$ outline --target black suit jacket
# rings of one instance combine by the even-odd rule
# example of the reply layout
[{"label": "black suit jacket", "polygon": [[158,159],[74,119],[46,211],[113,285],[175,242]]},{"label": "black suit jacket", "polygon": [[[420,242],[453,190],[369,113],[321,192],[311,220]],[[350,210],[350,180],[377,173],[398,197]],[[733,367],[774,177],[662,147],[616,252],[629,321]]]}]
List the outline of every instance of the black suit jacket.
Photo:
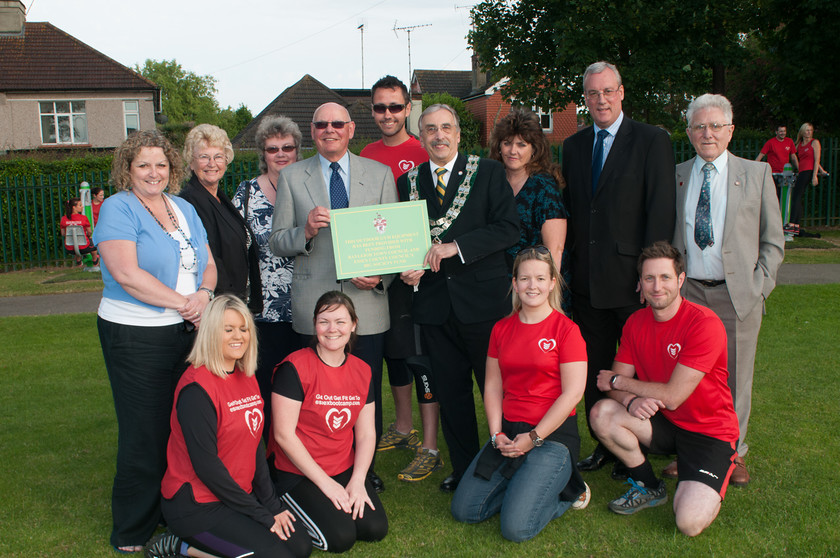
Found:
[{"label": "black suit jacket", "polygon": [[661,129],[631,120],[625,116],[617,132],[601,173],[597,190],[593,198],[591,183],[592,154],[594,145],[594,131],[591,125],[570,137],[563,144],[563,174],[567,185],[564,192],[570,217],[569,237],[572,269],[571,291],[575,294],[588,297],[594,308],[620,308],[639,303],[636,287],[638,279],[637,260],[642,249],[658,240],[671,241],[676,211],[673,149],[668,135]]},{"label": "black suit jacket", "polygon": [[[219,202],[193,176],[184,186],[179,195],[194,206],[206,230],[208,241],[217,269],[216,294],[231,293],[247,301],[252,312],[261,312],[263,307],[261,283],[258,264],[258,250],[253,235],[242,217],[220,187],[218,191]],[[246,247],[246,229],[252,240],[250,248]]]},{"label": "black suit jacket", "polygon": [[[442,261],[440,272],[425,271],[413,301],[413,317],[418,324],[440,325],[445,322],[451,310],[462,323],[472,323],[498,319],[511,311],[508,293],[510,284],[504,251],[519,240],[519,221],[511,188],[506,179],[503,166],[497,161],[481,159],[470,194],[459,215],[441,239],[445,242],[456,241],[465,262],[457,255]],[[449,208],[466,173],[467,158],[459,153],[449,180],[443,205],[438,203],[428,161],[418,167],[418,191],[421,199],[426,199],[429,218],[435,220],[443,216]],[[409,200],[409,185],[405,173],[398,180],[397,185],[401,201]]]}]

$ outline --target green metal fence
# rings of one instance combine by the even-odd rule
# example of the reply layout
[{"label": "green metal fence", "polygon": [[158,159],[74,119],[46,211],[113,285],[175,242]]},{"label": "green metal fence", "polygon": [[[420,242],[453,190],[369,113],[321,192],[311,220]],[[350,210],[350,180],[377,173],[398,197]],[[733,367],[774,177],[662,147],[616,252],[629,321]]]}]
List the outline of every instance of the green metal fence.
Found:
[{"label": "green metal fence", "polygon": [[[0,243],[2,247],[1,271],[6,271],[63,264],[73,260],[64,253],[59,226],[66,199],[78,196],[79,183],[86,181],[93,187],[103,187],[108,195],[112,194],[106,171],[63,175],[28,176],[4,179],[0,184]],[[840,225],[840,199],[837,176],[840,172],[840,138],[822,139],[822,166],[831,173],[830,177],[821,179],[820,186],[806,190],[804,227]],[[222,186],[229,196],[233,194],[238,184],[259,174],[256,162],[234,162],[225,173]],[[753,140],[733,140],[729,149],[736,155],[753,160],[764,142]],[[675,158],[679,163],[694,156],[693,148],[686,140],[674,144]]]}]

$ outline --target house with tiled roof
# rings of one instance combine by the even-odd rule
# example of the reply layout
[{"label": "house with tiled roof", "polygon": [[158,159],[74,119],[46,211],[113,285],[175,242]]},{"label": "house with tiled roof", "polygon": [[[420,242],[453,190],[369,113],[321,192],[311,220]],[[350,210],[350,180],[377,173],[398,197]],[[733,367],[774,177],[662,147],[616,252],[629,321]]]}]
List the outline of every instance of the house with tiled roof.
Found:
[{"label": "house with tiled roof", "polygon": [[[473,69],[460,71],[430,70],[417,69],[413,73],[411,87],[413,107],[418,108],[417,104],[425,93],[447,93],[464,101],[467,109],[480,122],[480,144],[486,146],[495,123],[511,111],[512,105],[502,97],[501,90],[508,78],[495,80],[491,75],[480,70],[477,59],[473,56]],[[561,144],[563,140],[577,131],[576,105],[570,104],[562,110],[546,112],[528,103],[519,103],[535,112],[541,120],[543,130],[550,144]],[[412,115],[419,115],[420,111],[413,110]]]},{"label": "house with tiled roof", "polygon": [[130,132],[140,129],[155,129],[155,113],[160,113],[160,90],[154,83],[47,22],[26,22],[23,3],[18,0],[0,0],[0,151],[52,148],[113,148],[120,144]]},{"label": "house with tiled roof", "polygon": [[232,141],[235,148],[251,149],[255,147],[255,134],[260,121],[265,117],[271,115],[282,115],[290,118],[297,123],[302,133],[302,146],[304,150],[314,147],[310,131],[310,125],[314,111],[321,105],[328,102],[334,102],[346,107],[356,125],[354,141],[373,141],[380,138],[381,134],[371,114],[370,101],[370,91],[366,89],[331,89],[307,73],[298,81],[283,91],[260,112]]}]

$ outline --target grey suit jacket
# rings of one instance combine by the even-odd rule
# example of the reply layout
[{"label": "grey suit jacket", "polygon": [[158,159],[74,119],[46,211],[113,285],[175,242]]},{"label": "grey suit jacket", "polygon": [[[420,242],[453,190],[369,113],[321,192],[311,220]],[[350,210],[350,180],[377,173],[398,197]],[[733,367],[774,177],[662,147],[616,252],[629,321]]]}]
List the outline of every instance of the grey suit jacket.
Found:
[{"label": "grey suit jacket", "polygon": [[[353,300],[359,320],[356,334],[367,335],[385,332],[389,329],[388,298],[384,289],[359,290],[348,280],[337,282],[330,227],[322,228],[307,244],[304,229],[309,212],[316,206],[330,207],[329,193],[322,174],[319,158],[315,156],[282,169],[277,182],[277,193],[269,247],[275,255],[296,258],[291,289],[293,328],[297,333],[314,335],[313,312],[318,298],[327,291],[336,290],[344,292]],[[393,176],[389,167],[369,159],[361,158],[350,153],[349,207],[356,207],[397,202],[397,196]],[[387,287],[394,276],[383,277],[383,286]]]},{"label": "grey suit jacket", "polygon": [[[743,159],[728,153],[727,199],[722,250],[723,266],[727,289],[738,317],[743,320],[751,310],[769,296],[775,285],[777,271],[784,257],[784,238],[778,201],[769,164]],[[677,202],[677,216],[673,245],[685,255],[685,217],[686,195],[694,158],[676,166]]]}]

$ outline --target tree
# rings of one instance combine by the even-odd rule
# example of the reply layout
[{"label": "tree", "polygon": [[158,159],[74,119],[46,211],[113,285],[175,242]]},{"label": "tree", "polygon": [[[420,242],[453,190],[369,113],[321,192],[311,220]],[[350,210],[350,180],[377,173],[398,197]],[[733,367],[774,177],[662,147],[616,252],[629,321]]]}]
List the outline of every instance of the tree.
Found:
[{"label": "tree", "polygon": [[170,61],[166,60],[158,61],[147,59],[142,67],[136,65],[135,70],[161,87],[163,112],[167,117],[170,125],[180,125],[206,123],[216,123],[219,111],[219,106],[215,98],[216,90],[214,77],[208,76],[200,76],[190,71],[186,71],[174,59]]},{"label": "tree", "polygon": [[253,118],[252,112],[241,102],[239,106],[235,111],[229,106],[221,111],[218,116],[218,120],[217,125],[226,131],[230,139],[233,139]]},{"label": "tree", "polygon": [[422,105],[424,109],[434,104],[446,104],[452,107],[458,115],[460,123],[461,133],[461,138],[460,145],[462,149],[470,149],[480,145],[480,124],[467,109],[465,103],[461,100],[447,93],[428,93],[423,95],[422,100]]},{"label": "tree", "polygon": [[483,67],[493,72],[495,78],[508,77],[511,81],[501,90],[507,98],[530,99],[544,110],[558,109],[572,102],[582,105],[582,74],[590,63],[603,59],[616,64],[626,84],[624,108],[627,113],[637,119],[674,126],[691,97],[715,88],[722,90],[724,86],[724,68],[741,62],[744,52],[740,39],[756,25],[756,5],[746,0],[731,0],[714,4],[697,0],[626,0],[622,2],[607,0],[486,0],[472,9],[473,28],[468,38]]}]

